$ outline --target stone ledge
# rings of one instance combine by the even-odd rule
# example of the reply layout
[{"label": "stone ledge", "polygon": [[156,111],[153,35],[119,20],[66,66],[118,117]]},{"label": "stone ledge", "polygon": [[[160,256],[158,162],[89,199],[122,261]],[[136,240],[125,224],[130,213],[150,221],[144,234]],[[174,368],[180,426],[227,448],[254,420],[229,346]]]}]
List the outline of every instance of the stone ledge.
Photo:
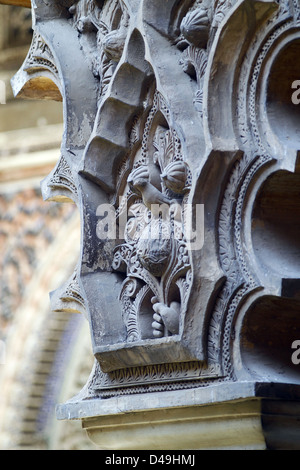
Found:
[{"label": "stone ledge", "polygon": [[29,0],[0,0],[0,4],[11,5],[23,7],[31,8],[31,1]]},{"label": "stone ledge", "polygon": [[298,425],[300,417],[300,386],[285,384],[243,382],[242,383],[221,384],[201,389],[196,389],[126,396],[101,400],[71,401],[57,407],[57,419],[81,419],[83,427],[92,441],[101,449],[116,450],[142,450],[241,449],[300,449],[300,430]]}]

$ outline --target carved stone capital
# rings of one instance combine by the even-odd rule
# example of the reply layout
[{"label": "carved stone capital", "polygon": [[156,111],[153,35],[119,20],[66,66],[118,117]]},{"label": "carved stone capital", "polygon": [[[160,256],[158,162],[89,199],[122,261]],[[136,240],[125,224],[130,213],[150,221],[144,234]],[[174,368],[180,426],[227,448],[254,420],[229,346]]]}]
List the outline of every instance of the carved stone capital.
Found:
[{"label": "carved stone capital", "polygon": [[199,389],[227,383],[275,381],[300,385],[299,371],[291,359],[291,346],[300,332],[299,309],[299,214],[299,155],[300,147],[297,84],[300,79],[300,8],[297,0],[194,0],[162,2],[158,0],[78,0],[74,2],[59,0],[50,5],[38,0],[33,3],[34,37],[27,59],[13,81],[14,94],[25,98],[62,99],[64,107],[64,131],[58,164],[42,184],[44,199],[76,203],[81,217],[80,255],[75,276],[53,295],[53,308],[86,312],[96,364],[80,399],[84,401],[139,393]]}]

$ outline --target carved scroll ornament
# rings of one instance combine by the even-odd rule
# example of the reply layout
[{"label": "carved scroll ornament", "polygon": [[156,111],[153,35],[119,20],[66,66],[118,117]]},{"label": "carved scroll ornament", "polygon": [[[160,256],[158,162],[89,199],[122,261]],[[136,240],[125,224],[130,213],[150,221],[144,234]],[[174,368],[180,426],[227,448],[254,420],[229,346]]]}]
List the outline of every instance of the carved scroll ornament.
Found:
[{"label": "carved scroll ornament", "polygon": [[[289,182],[299,183],[298,152],[300,145],[295,106],[290,100],[291,83],[300,77],[297,55],[300,51],[300,9],[297,0],[270,1],[266,0],[192,0],[163,2],[156,0],[101,0],[55,1],[51,7],[38,0],[33,3],[34,37],[27,59],[13,81],[15,92],[19,96],[63,99],[65,124],[60,157],[56,168],[42,184],[44,199],[76,203],[81,214],[82,234],[80,258],[73,278],[53,295],[55,308],[84,312],[89,322],[96,364],[88,385],[86,398],[143,390],[204,386],[215,381],[240,380],[256,374],[251,363],[250,344],[262,346],[260,336],[271,321],[271,304],[277,313],[286,307],[295,323],[300,298],[291,293],[299,281],[300,270],[291,252],[299,256],[298,228],[292,228],[290,245],[284,243],[269,202],[270,195],[277,201],[282,194],[278,215],[287,227],[293,226],[284,211],[284,202],[293,201],[294,212],[299,215],[299,195],[289,196]],[[273,256],[287,261],[285,274],[270,261],[265,235],[259,227],[264,222],[275,240]],[[276,116],[291,123],[287,130],[280,129]],[[285,79],[282,71],[288,63],[293,63]],[[283,81],[282,89],[275,88],[279,79]],[[287,331],[284,342],[291,340]]]}]

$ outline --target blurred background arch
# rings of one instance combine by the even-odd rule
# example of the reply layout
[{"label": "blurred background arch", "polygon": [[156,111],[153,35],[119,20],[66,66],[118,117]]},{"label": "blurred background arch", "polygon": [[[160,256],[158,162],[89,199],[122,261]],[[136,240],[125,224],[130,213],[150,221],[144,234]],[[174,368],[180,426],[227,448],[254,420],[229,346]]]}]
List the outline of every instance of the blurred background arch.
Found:
[{"label": "blurred background arch", "polygon": [[27,54],[32,37],[30,9],[0,4],[0,80],[6,91],[5,104],[0,104],[0,310],[0,340],[5,346],[5,364],[0,364],[0,450],[20,449],[47,450],[86,450],[95,449],[78,422],[59,422],[55,416],[55,406],[77,394],[85,384],[93,365],[93,359],[87,322],[83,315],[74,313],[50,312],[49,292],[58,288],[73,272],[77,262],[80,243],[80,226],[76,205],[42,201],[40,182],[54,167],[58,159],[63,129],[62,102],[15,100],[12,94],[10,80],[21,66]]}]

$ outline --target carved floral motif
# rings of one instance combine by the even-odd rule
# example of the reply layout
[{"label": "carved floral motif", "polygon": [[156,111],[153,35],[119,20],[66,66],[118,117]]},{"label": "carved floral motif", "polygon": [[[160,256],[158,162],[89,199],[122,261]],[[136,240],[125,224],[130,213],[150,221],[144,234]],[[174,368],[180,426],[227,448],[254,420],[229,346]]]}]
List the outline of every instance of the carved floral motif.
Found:
[{"label": "carved floral motif", "polygon": [[208,41],[210,26],[209,19],[206,11],[202,8],[198,8],[198,9],[190,11],[184,18],[181,24],[181,32],[184,38],[190,43],[197,47],[201,48],[206,47]]},{"label": "carved floral motif", "polygon": [[[139,323],[139,310],[146,309],[153,318],[151,335],[156,338],[179,333],[180,319],[184,314],[186,306],[186,295],[183,295],[182,286],[178,281],[182,278],[187,285],[190,281],[187,275],[191,268],[187,244],[184,237],[182,204],[190,189],[191,177],[187,163],[183,159],[180,149],[180,142],[174,130],[157,126],[155,133],[152,129],[156,114],[162,110],[168,115],[167,105],[157,92],[143,134],[146,138],[144,145],[144,155],[135,165],[127,179],[129,190],[126,197],[134,195],[135,202],[128,209],[130,217],[125,229],[124,239],[126,243],[116,248],[113,266],[114,270],[126,270],[127,277],[124,282],[120,298],[123,305],[123,316],[128,334],[128,341],[137,341],[151,332],[142,332]],[[150,157],[150,147],[155,150]],[[154,135],[153,142],[149,138],[150,134]]]},{"label": "carved floral motif", "polygon": [[73,25],[81,35],[83,48],[85,49],[87,59],[94,75],[100,79],[101,92],[100,96],[104,94],[111,79],[117,64],[121,57],[126,39],[129,16],[127,8],[123,0],[114,0],[110,2],[99,2],[88,0],[77,0],[69,10],[72,17]]},{"label": "carved floral motif", "polygon": [[184,50],[180,62],[183,68],[184,72],[188,74],[191,78],[195,80],[197,84],[197,90],[194,99],[194,105],[197,110],[202,116],[203,95],[203,81],[207,65],[207,51],[211,30],[211,7],[200,4],[200,5],[196,2],[183,19],[180,27],[181,35],[179,39],[178,47]]}]

